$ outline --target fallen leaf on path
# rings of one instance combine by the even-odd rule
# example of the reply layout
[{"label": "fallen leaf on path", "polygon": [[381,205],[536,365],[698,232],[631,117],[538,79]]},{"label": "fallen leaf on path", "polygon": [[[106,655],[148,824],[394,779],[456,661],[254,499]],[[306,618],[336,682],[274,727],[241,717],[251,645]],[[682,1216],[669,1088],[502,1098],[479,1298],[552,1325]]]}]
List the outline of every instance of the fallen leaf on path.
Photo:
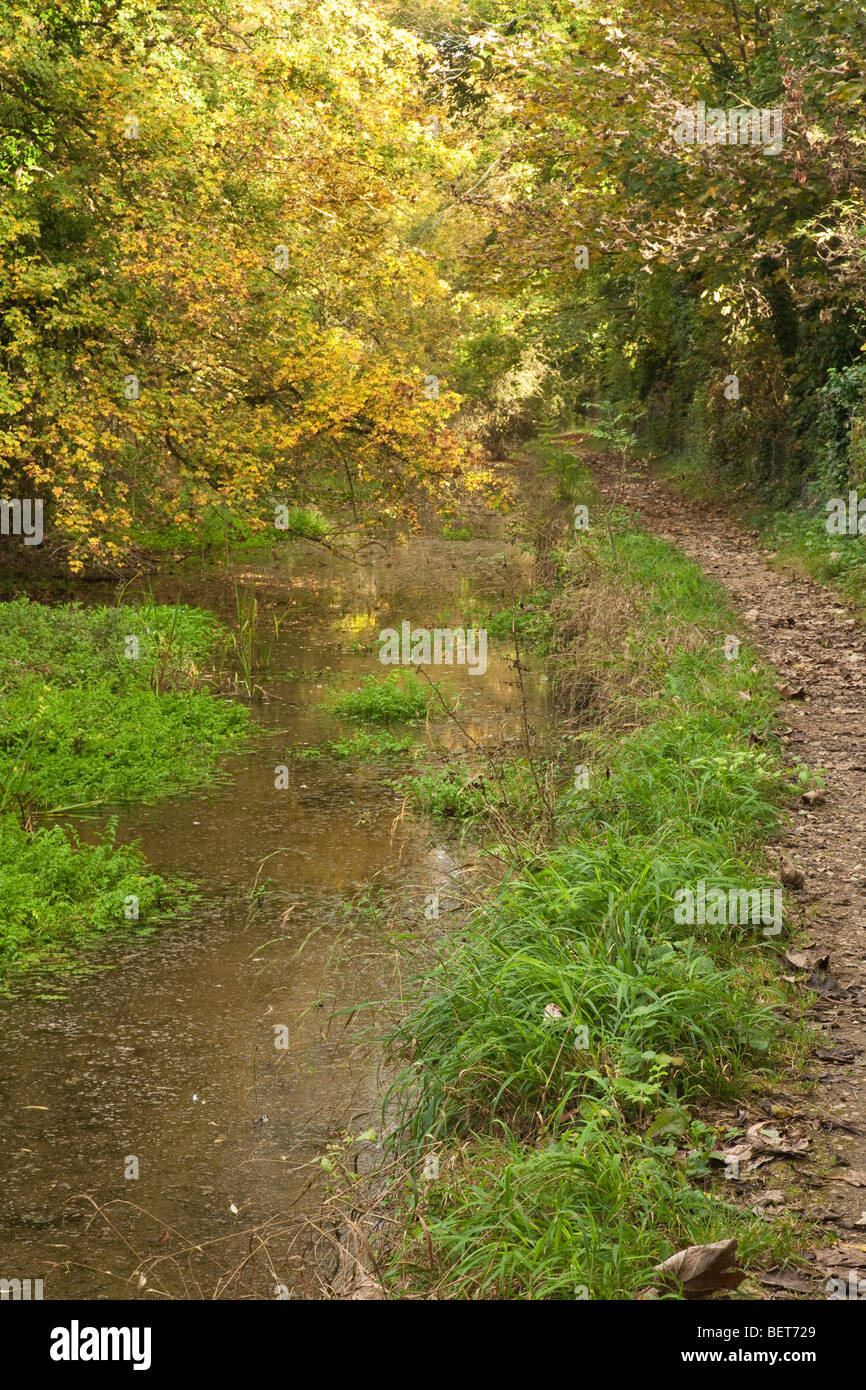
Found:
[{"label": "fallen leaf on path", "polygon": [[784,699],[805,699],[806,692],[803,685],[796,687],[784,682],[774,684],[776,689]]},{"label": "fallen leaf on path", "polygon": [[782,884],[795,888],[799,888],[803,886],[805,882],[805,875],[803,871],[795,866],[783,852],[780,856],[781,869],[780,874]]},{"label": "fallen leaf on path", "polygon": [[827,1117],[820,1117],[818,1121],[820,1128],[830,1130],[838,1130],[852,1134],[859,1134],[861,1131],[858,1126],[850,1122]]},{"label": "fallen leaf on path", "polygon": [[770,1207],[778,1208],[784,1205],[785,1199],[784,1192],[780,1189],[769,1189],[757,1195],[751,1206],[751,1210],[756,1214],[760,1215],[763,1209]]},{"label": "fallen leaf on path", "polygon": [[826,799],[826,794],[824,790],[815,789],[804,792],[800,799],[809,805],[819,805],[824,803]]},{"label": "fallen leaf on path", "polygon": [[741,1140],[727,1149],[713,1153],[709,1156],[716,1161],[723,1162],[734,1180],[741,1180],[761,1167],[773,1161],[772,1153],[757,1148],[745,1140]]},{"label": "fallen leaf on path", "polygon": [[803,950],[786,952],[785,959],[797,969],[812,970],[818,969],[824,971],[828,970],[830,957],[829,949],[823,946],[814,946]]},{"label": "fallen leaf on path", "polygon": [[737,1239],[729,1239],[710,1244],[691,1246],[675,1254],[654,1268],[654,1272],[663,1284],[673,1287],[680,1284],[687,1298],[723,1288],[737,1288],[744,1278],[743,1272],[732,1268],[737,1252]]},{"label": "fallen leaf on path", "polygon": [[863,1254],[866,1250],[866,1246],[860,1245],[847,1245],[845,1246],[837,1246],[830,1249],[813,1252],[816,1263],[826,1269],[836,1269],[859,1268],[863,1263]]},{"label": "fallen leaf on path", "polygon": [[746,1137],[746,1141],[758,1149],[775,1154],[791,1155],[805,1152],[809,1146],[808,1138],[794,1134],[789,1138],[784,1137],[777,1129],[762,1122],[749,1126]]},{"label": "fallen leaf on path", "polygon": [[857,1187],[866,1187],[866,1170],[855,1170],[851,1169],[844,1173],[829,1175],[829,1181],[841,1181]]},{"label": "fallen leaf on path", "polygon": [[770,1287],[805,1293],[814,1291],[815,1284],[804,1276],[792,1271],[780,1270],[773,1273],[764,1275],[758,1275],[759,1282],[764,1285]]}]

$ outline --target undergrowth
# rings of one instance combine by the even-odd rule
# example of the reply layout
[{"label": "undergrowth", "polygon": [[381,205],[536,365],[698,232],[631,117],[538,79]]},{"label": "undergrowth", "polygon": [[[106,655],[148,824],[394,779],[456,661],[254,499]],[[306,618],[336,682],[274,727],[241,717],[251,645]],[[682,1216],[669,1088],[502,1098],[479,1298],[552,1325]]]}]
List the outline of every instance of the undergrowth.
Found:
[{"label": "undergrowth", "polygon": [[215,698],[205,687],[202,669],[221,634],[217,621],[200,610],[147,603],[137,607],[45,606],[22,599],[3,604],[0,642],[0,965],[17,969],[35,962],[61,964],[72,947],[91,943],[112,926],[145,931],[158,910],[178,896],[159,876],[149,873],[139,850],[115,845],[111,824],[96,844],[83,842],[72,829],[47,819],[133,800],[149,801],[217,776],[219,758],[249,738],[249,712],[241,706]]}]

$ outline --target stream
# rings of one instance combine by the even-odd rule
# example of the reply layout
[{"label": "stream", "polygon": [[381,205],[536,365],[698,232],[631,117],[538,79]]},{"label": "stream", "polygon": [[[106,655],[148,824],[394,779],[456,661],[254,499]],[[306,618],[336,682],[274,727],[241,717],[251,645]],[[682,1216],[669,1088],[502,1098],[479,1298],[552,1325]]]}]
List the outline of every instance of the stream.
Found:
[{"label": "stream", "polygon": [[[424,927],[424,898],[437,885],[436,860],[449,845],[444,833],[407,813],[392,779],[411,770],[407,758],[365,764],[336,758],[291,759],[291,748],[333,739],[340,723],[316,707],[330,682],[385,671],[373,650],[352,650],[405,619],[428,628],[459,622],[470,599],[497,610],[532,582],[532,556],[507,539],[501,518],[487,517],[470,543],[427,534],[396,542],[354,561],[302,544],[261,564],[235,560],[200,575],[161,576],[151,584],[157,600],[205,606],[231,625],[237,584],[255,592],[271,658],[262,682],[269,699],[253,704],[256,738],[250,751],[226,758],[213,784],[153,805],[120,807],[118,840],[139,842],[155,871],[195,881],[200,895],[190,912],[146,934],[120,931],[86,953],[82,974],[26,976],[0,1004],[0,1275],[43,1280],[45,1299],[317,1297],[304,1218],[316,1212],[318,1160],[335,1128],[377,1126],[382,1079],[344,1010],[399,990],[398,968],[381,913],[344,910],[369,883],[405,888],[404,934]],[[450,688],[461,693],[461,718],[475,738],[499,739],[519,734],[519,710],[509,652],[492,641],[485,675],[446,667]],[[546,689],[531,660],[527,697],[533,722],[545,719]],[[456,727],[440,719],[425,737],[457,750],[464,742]],[[276,790],[274,768],[285,763],[291,771],[289,789]],[[111,587],[96,596],[90,584],[87,600],[116,601]],[[77,823],[96,833],[108,816]],[[258,899],[254,885],[266,879],[269,891]]]}]

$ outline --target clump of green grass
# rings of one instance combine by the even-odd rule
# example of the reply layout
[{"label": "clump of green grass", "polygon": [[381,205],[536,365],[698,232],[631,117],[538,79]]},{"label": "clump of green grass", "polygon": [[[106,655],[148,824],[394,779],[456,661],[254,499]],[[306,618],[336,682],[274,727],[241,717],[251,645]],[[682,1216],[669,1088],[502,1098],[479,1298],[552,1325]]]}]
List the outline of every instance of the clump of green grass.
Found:
[{"label": "clump of green grass", "polygon": [[192,609],[153,605],[111,608],[68,605],[52,608],[22,600],[4,605],[0,649],[0,788],[26,777],[29,799],[44,810],[152,799],[199,782],[213,770],[220,755],[246,741],[250,717],[245,709],[194,687],[199,681],[199,664],[213,647],[220,627],[210,615]]},{"label": "clump of green grass", "polygon": [[424,718],[431,696],[429,686],[414,671],[392,671],[383,677],[368,674],[356,690],[334,693],[322,703],[322,708],[340,717],[373,723],[410,723]]},{"label": "clump of green grass", "polygon": [[484,790],[479,783],[479,776],[464,768],[435,768],[404,779],[399,786],[408,795],[417,809],[426,814],[443,819],[469,820],[483,815],[485,807]]},{"label": "clump of green grass", "polygon": [[474,769],[464,764],[430,768],[418,774],[401,779],[398,786],[418,810],[437,819],[458,821],[469,825],[482,823],[501,827],[504,819],[530,818],[536,813],[537,791],[527,758],[512,757],[507,760],[491,757],[489,761]]},{"label": "clump of green grass", "polygon": [[317,510],[296,505],[288,510],[288,515],[285,519],[285,526],[281,525],[280,530],[291,536],[315,540],[323,538],[329,534],[330,527],[326,517]]},{"label": "clump of green grass", "polygon": [[381,758],[404,756],[415,748],[416,742],[412,735],[397,737],[386,730],[361,730],[351,735],[328,742],[328,749],[331,754],[340,759],[367,761],[375,761]]},{"label": "clump of green grass", "polygon": [[862,603],[866,581],[866,536],[832,535],[826,531],[827,510],[798,509],[790,511],[773,511],[762,515],[764,542],[777,550],[780,563],[790,563],[803,570],[819,582],[835,584],[846,597]]},{"label": "clump of green grass", "polygon": [[325,754],[326,749],[318,745],[296,745],[290,750],[288,755],[297,760],[306,761],[313,761],[321,759]]},{"label": "clump of green grass", "polygon": [[129,894],[137,896],[142,923],[167,890],[161,878],[146,873],[138,852],[115,846],[110,835],[98,847],[81,845],[71,830],[39,824],[44,815],[135,800],[151,800],[213,778],[220,755],[245,743],[249,736],[249,711],[214,697],[203,685],[201,670],[220,634],[220,625],[209,614],[181,606],[89,607],[73,604],[52,607],[20,599],[3,605],[0,629],[0,837],[3,847],[0,916],[0,961],[19,962],[90,937],[127,920],[117,906]]},{"label": "clump of green grass", "polygon": [[455,526],[445,525],[442,529],[442,535],[444,539],[452,541],[464,541],[471,540],[473,536],[473,532],[471,528],[466,526]]},{"label": "clump of green grass", "polygon": [[517,601],[510,607],[485,615],[482,621],[490,636],[507,644],[513,641],[515,631],[522,650],[532,650],[542,655],[549,653],[554,625],[549,606],[553,595],[550,589],[539,589]]},{"label": "clump of green grass", "polygon": [[[747,1074],[766,1064],[770,1044],[779,1034],[779,1019],[772,1007],[784,997],[743,962],[732,963],[729,942],[709,942],[674,924],[674,891],[691,880],[690,867],[677,860],[673,838],[666,843],[667,861],[649,867],[641,846],[609,834],[600,844],[556,850],[536,872],[525,873],[480,913],[469,934],[434,975],[432,992],[411,1016],[412,1036],[426,1066],[413,1072],[413,1125],[428,1133],[464,1132],[500,1118],[510,1126],[533,1128],[540,1113],[550,1126],[584,1095],[609,1096],[633,1112],[652,1111],[672,1102],[730,1095]],[[745,933],[752,949],[766,943],[759,926]]]},{"label": "clump of green grass", "polygon": [[457,1172],[444,1167],[437,1181],[415,1185],[412,1194],[417,1202],[400,1213],[404,1234],[399,1263],[389,1271],[394,1284],[447,1299],[600,1300],[624,1299],[654,1285],[653,1267],[682,1247],[736,1237],[741,1262],[774,1264],[784,1257],[797,1229],[789,1218],[766,1222],[694,1184],[687,1157],[672,1144],[647,1145],[600,1105],[584,1105],[581,1116],[545,1145],[527,1150],[514,1136],[494,1137],[459,1154]]},{"label": "clump of green grass", "polygon": [[413,752],[418,747],[413,735],[396,736],[386,729],[373,729],[357,731],[321,745],[299,745],[290,750],[290,756],[296,759],[310,761],[320,759],[327,754],[341,760],[372,762],[393,757],[404,756]]},{"label": "clump of green grass", "polygon": [[114,844],[114,824],[110,825],[97,845],[81,843],[74,831],[55,826],[41,827],[29,834],[9,816],[0,816],[0,966],[13,971],[37,964],[50,966],[66,959],[70,951],[92,944],[105,931],[120,928],[148,932],[156,915],[177,904],[177,890],[149,870],[139,849]]}]

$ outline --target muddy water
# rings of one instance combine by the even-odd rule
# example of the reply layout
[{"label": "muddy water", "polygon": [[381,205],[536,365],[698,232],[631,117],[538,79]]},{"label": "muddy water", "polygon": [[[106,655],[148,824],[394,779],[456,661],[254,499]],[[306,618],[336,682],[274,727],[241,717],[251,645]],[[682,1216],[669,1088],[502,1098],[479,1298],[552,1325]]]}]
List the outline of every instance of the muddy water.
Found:
[{"label": "muddy water", "polygon": [[[197,603],[232,619],[235,582],[256,589],[262,630],[278,616],[264,685],[270,701],[254,706],[257,737],[251,752],[225,760],[226,779],[154,807],[122,809],[118,837],[139,842],[157,871],[196,880],[202,895],[190,914],[146,936],[123,932],[87,955],[87,975],[28,979],[0,1008],[0,1276],[44,1279],[44,1298],[272,1298],[316,1293],[302,1216],[318,1203],[309,1179],[335,1126],[375,1124],[380,1081],[344,1009],[395,990],[395,956],[384,914],[344,910],[366,884],[404,885],[418,912],[398,930],[424,929],[423,904],[434,883],[437,832],[400,813],[401,797],[386,779],[400,769],[334,759],[292,760],[290,749],[334,738],[340,726],[316,708],[327,681],[383,671],[372,651],[357,650],[385,625],[445,626],[473,597],[496,607],[528,583],[530,562],[491,522],[483,539],[464,543],[423,537],[379,551],[374,562],[300,551],[261,570],[236,562],[206,576],[163,578],[154,587],[158,600]],[[451,686],[462,691],[462,718],[476,738],[514,737],[519,727],[514,678],[505,652],[492,650],[485,676],[454,672]],[[532,716],[543,719],[544,687],[529,675]],[[441,727],[426,738],[459,747],[457,731]],[[275,765],[290,765],[290,788],[274,788]]]}]

